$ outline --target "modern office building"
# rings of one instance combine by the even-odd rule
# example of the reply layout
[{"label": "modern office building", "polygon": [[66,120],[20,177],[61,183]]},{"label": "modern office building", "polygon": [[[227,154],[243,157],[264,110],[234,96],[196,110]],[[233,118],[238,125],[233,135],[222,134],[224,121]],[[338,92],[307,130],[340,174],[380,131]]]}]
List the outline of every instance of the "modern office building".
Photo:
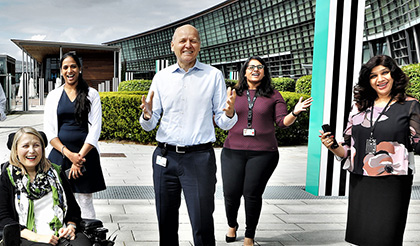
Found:
[{"label": "modern office building", "polygon": [[[245,59],[253,55],[262,56],[270,66],[273,77],[287,77],[298,78],[303,75],[310,74],[313,62],[313,49],[316,0],[228,0],[208,9],[172,23],[132,36],[104,43],[113,46],[121,46],[122,72],[131,72],[135,78],[152,78],[160,64],[173,64],[176,60],[170,48],[170,42],[175,29],[183,24],[192,24],[199,30],[202,43],[199,60],[217,67],[224,73],[226,78],[234,78],[242,63]],[[420,48],[419,42],[420,36],[420,2],[416,0],[366,0],[365,19],[364,51],[363,58],[364,62],[376,54],[387,54],[397,59],[400,65],[404,65],[419,62]]]},{"label": "modern office building", "polygon": [[[16,82],[15,74],[16,70],[16,61],[14,58],[7,55],[0,55],[0,82],[1,88],[5,94],[6,98],[16,98],[15,94],[17,93]],[[15,100],[7,100],[6,103],[6,112],[10,112],[13,108],[13,105],[15,105]]]},{"label": "modern office building", "polygon": [[391,56],[396,59],[399,65],[405,65],[415,63],[419,63],[420,59],[420,1],[416,0],[366,0],[365,15],[364,50],[363,56],[365,61],[377,54],[386,54]]}]

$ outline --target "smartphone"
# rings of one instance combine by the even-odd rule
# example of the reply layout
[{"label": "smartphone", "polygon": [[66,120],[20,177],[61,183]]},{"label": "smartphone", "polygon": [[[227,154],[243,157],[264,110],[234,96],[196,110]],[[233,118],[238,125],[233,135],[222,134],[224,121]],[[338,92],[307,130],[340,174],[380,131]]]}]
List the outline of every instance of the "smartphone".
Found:
[{"label": "smartphone", "polygon": [[[330,132],[332,133],[332,130],[329,124],[325,124],[321,126],[323,127],[322,128],[325,134],[325,132]],[[333,138],[333,144],[331,145],[331,149],[334,149],[339,147],[339,146],[335,138]],[[331,134],[329,135],[328,136],[332,135]]]},{"label": "smartphone", "polygon": [[[69,175],[71,168],[70,168],[66,170],[65,171],[66,177],[69,177]],[[86,172],[86,170],[85,166],[82,166],[81,168],[81,172],[84,173]]]}]

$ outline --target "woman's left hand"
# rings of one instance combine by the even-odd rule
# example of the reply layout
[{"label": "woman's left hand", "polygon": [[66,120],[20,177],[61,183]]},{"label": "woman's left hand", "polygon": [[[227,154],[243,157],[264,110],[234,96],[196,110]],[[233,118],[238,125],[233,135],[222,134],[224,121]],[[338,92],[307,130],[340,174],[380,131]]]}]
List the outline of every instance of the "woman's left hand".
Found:
[{"label": "woman's left hand", "polygon": [[303,101],[302,102],[303,98],[304,97],[300,97],[299,101],[298,102],[295,106],[293,112],[293,113],[297,115],[304,111],[307,111],[307,107],[308,108],[312,105],[313,99],[312,97],[309,98]]},{"label": "woman's left hand", "polygon": [[70,170],[68,179],[72,179],[70,178],[76,179],[83,175],[82,170],[82,166],[84,165],[78,165],[73,163]]},{"label": "woman's left hand", "polygon": [[70,225],[66,228],[60,228],[58,234],[59,232],[59,238],[65,238],[70,240],[74,240],[75,238],[75,232],[76,232],[73,226]]}]

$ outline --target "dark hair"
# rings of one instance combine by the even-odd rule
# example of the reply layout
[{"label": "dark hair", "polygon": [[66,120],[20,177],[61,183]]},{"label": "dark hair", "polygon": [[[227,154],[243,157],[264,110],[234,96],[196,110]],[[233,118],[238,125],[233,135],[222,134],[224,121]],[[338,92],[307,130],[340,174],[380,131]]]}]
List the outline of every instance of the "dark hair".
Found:
[{"label": "dark hair", "polygon": [[[83,78],[83,77],[81,72],[78,77],[78,82],[76,87],[77,95],[75,101],[75,113],[74,111],[76,121],[81,125],[85,123],[89,123],[88,118],[91,108],[91,103],[88,98],[88,95],[89,87],[87,83]],[[70,52],[65,54],[64,54],[60,61],[60,69],[61,69],[63,61],[67,58],[69,57],[73,58],[76,63],[76,64],[81,70],[81,64],[80,60],[76,54]],[[64,81],[64,78],[62,78],[62,81]]]},{"label": "dark hair", "polygon": [[370,78],[371,70],[375,67],[381,65],[388,68],[391,72],[391,76],[394,80],[393,85],[391,91],[391,97],[397,100],[397,102],[404,102],[407,96],[406,90],[409,82],[409,79],[394,60],[390,57],[385,55],[378,55],[371,58],[366,64],[362,65],[359,75],[358,82],[354,88],[354,100],[359,111],[363,111],[374,104],[375,99],[377,98],[377,94],[375,90],[371,87],[370,82]]},{"label": "dark hair", "polygon": [[259,96],[270,97],[273,93],[274,95],[274,90],[271,84],[271,78],[268,66],[262,58],[257,56],[253,56],[249,58],[248,58],[245,62],[241,68],[239,75],[239,79],[238,83],[234,86],[234,88],[239,96],[241,96],[243,92],[247,90],[248,89],[248,85],[247,80],[245,76],[246,70],[251,60],[256,60],[260,62],[264,67],[264,76],[261,81],[260,85],[257,88],[257,92]]}]

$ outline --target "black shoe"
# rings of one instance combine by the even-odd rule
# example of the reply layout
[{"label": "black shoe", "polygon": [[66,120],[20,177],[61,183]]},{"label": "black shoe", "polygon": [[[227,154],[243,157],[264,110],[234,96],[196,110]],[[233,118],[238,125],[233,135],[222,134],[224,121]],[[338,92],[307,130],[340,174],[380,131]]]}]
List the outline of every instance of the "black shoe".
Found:
[{"label": "black shoe", "polygon": [[237,237],[236,233],[239,227],[238,223],[235,228],[235,235],[234,237],[230,237],[226,235],[226,238],[225,239],[227,243],[230,243],[236,241],[236,237]]}]

